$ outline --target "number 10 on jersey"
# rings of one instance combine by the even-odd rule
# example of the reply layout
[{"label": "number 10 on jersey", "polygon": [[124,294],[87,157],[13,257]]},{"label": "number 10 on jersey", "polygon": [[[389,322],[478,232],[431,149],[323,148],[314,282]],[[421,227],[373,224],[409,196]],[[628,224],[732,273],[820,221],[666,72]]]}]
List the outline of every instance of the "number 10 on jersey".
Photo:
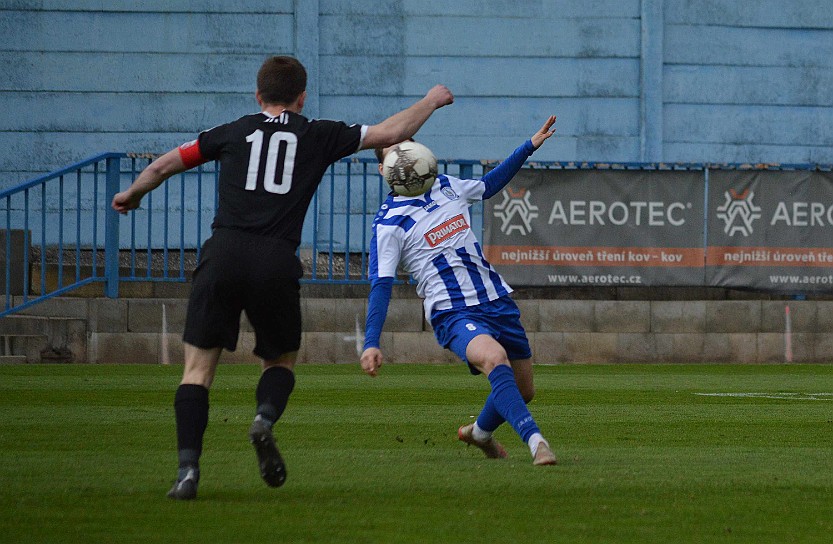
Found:
[{"label": "number 10 on jersey", "polygon": [[[284,132],[276,132],[266,136],[266,158],[264,176],[264,189],[268,192],[276,194],[287,194],[291,187],[297,144],[297,137],[294,133]],[[253,192],[256,188],[263,149],[264,132],[259,129],[246,137],[246,141],[251,143],[249,162],[245,189]],[[281,166],[280,182],[277,183],[277,165],[281,142],[286,142],[286,148],[284,160]]]}]

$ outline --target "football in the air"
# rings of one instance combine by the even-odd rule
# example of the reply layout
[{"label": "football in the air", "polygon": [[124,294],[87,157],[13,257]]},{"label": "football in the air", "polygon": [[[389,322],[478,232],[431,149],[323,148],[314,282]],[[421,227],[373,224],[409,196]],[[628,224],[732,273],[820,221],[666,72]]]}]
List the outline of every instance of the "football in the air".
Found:
[{"label": "football in the air", "polygon": [[414,197],[426,193],[432,186],[436,178],[438,171],[436,158],[429,148],[419,143],[406,141],[391,148],[385,156],[382,167],[383,176],[393,191],[402,196]]}]

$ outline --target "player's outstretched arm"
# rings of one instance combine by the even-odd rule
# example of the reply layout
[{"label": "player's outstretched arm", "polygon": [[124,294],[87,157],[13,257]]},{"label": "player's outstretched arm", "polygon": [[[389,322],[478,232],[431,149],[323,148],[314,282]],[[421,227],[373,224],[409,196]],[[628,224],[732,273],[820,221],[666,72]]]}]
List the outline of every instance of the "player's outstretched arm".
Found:
[{"label": "player's outstretched arm", "polygon": [[537,149],[548,139],[555,133],[555,129],[550,130],[556,122],[556,116],[550,115],[543,125],[530,139],[535,149]]},{"label": "player's outstretched arm", "polygon": [[436,85],[420,100],[408,108],[393,115],[376,125],[369,126],[362,143],[361,149],[368,149],[391,146],[413,137],[433,112],[442,107],[453,103],[454,97],[450,90],[443,85]]},{"label": "player's outstretched arm", "polygon": [[388,309],[392,291],[393,277],[376,277],[371,280],[371,290],[368,297],[368,308],[366,320],[364,350],[360,359],[362,370],[370,376],[375,377],[383,361],[383,357],[380,347],[380,337]]},{"label": "player's outstretched arm", "polygon": [[130,210],[138,208],[144,195],[156,188],[169,177],[187,170],[179,152],[179,148],[175,148],[155,160],[143,170],[129,188],[115,195],[112,202],[112,207],[120,213],[125,214]]},{"label": "player's outstretched arm", "polygon": [[365,349],[361,356],[361,360],[360,360],[362,369],[365,373],[373,377],[377,376],[380,367],[381,367],[383,360],[383,355],[380,349],[375,347],[371,347],[366,349]]},{"label": "player's outstretched arm", "polygon": [[556,132],[553,126],[556,120],[556,116],[549,116],[540,129],[528,140],[514,151],[509,157],[505,159],[495,168],[483,176],[482,180],[486,186],[483,196],[484,200],[496,194],[514,177],[523,165],[528,157]]}]

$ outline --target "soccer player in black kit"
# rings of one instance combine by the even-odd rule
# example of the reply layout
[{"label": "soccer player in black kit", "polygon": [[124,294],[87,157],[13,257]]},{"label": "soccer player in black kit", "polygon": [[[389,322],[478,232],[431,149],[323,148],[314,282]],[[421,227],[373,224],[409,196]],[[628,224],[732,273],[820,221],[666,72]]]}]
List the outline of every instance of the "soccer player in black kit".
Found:
[{"label": "soccer player in black kit", "polygon": [[453,102],[453,94],[443,85],[434,86],[420,101],[375,125],[348,125],[340,121],[310,120],[301,115],[306,97],[306,72],[302,64],[292,57],[277,56],[267,59],[258,72],[256,98],[262,111],[200,133],[197,139],[173,149],[152,162],[126,190],[115,195],[111,206],[121,214],[138,207],[143,196],[174,175],[211,160],[220,160],[219,203],[210,238],[205,242],[199,263],[194,273],[183,338],[185,359],[183,377],[174,397],[179,463],[177,479],[167,497],[184,500],[196,499],[203,437],[208,421],[208,396],[222,349],[235,350],[241,313],[244,309],[255,331],[255,355],[262,359],[262,373],[256,389],[256,414],[248,435],[256,451],[262,478],[271,487],[283,485],[287,473],[274,439],[271,426],[281,417],[294,386],[294,366],[301,339],[300,289],[301,265],[296,255],[306,210],[327,168],[334,162],[360,150],[390,146],[412,137],[435,110]]}]

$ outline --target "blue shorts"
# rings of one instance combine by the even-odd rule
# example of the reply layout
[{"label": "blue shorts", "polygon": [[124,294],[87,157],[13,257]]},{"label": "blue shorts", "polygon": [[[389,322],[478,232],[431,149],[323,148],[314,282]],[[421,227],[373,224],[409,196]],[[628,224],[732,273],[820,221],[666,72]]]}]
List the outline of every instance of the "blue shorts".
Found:
[{"label": "blue shorts", "polygon": [[493,301],[460,309],[439,310],[432,313],[431,322],[435,336],[440,345],[450,350],[467,363],[472,374],[480,374],[468,361],[466,355],[466,348],[473,338],[482,334],[487,334],[497,341],[505,350],[510,360],[529,359],[532,354],[525,331],[520,321],[520,312],[517,306],[508,295]]}]

